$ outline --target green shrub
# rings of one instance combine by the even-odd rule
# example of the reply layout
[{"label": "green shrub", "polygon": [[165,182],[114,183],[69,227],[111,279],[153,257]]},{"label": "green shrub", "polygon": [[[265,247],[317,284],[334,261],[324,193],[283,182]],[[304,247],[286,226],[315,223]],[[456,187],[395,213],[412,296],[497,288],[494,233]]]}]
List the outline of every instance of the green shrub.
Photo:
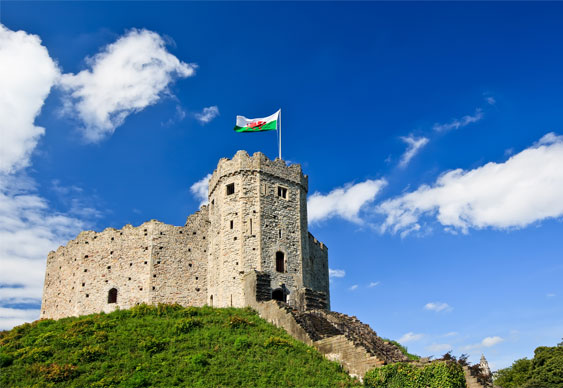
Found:
[{"label": "green shrub", "polygon": [[38,347],[36,348],[28,348],[20,349],[16,354],[20,356],[23,361],[28,363],[37,362],[43,362],[48,360],[52,356],[54,352],[51,347]]},{"label": "green shrub", "polygon": [[78,374],[77,367],[73,365],[67,364],[60,365],[55,363],[44,366],[40,366],[39,371],[41,375],[46,381],[55,382],[61,382],[69,380],[77,376]]},{"label": "green shrub", "polygon": [[12,356],[8,354],[0,353],[0,367],[5,367],[10,366],[13,362],[13,356]]},{"label": "green shrub", "polygon": [[167,341],[159,340],[153,338],[149,338],[146,340],[140,343],[140,349],[144,350],[145,351],[152,355],[158,353],[162,351],[166,348],[167,344]]},{"label": "green shrub", "polygon": [[453,362],[434,362],[420,367],[410,363],[395,363],[376,368],[367,372],[364,378],[364,385],[367,387],[380,388],[417,388],[421,387],[438,388],[465,388],[466,386],[464,374],[462,366]]},{"label": "green shrub", "polygon": [[91,362],[99,360],[105,356],[106,352],[102,347],[98,345],[93,345],[95,346],[90,346],[84,347],[78,352],[77,352],[75,361],[78,363],[81,362]]},{"label": "green shrub", "polygon": [[230,318],[229,323],[229,327],[234,328],[236,328],[248,326],[252,326],[254,324],[253,323],[246,319],[235,315]]},{"label": "green shrub", "polygon": [[249,348],[251,344],[248,338],[249,337],[243,336],[245,337],[237,337],[235,340],[234,345],[235,349],[239,350],[243,350]]},{"label": "green shrub", "polygon": [[189,356],[187,360],[189,364],[198,368],[204,367],[210,364],[209,359],[210,361],[211,355],[205,352],[201,352],[196,354]]},{"label": "green shrub", "polygon": [[293,345],[291,341],[280,337],[272,336],[265,341],[264,347],[293,347]]},{"label": "green shrub", "polygon": [[187,333],[193,330],[194,329],[202,326],[202,322],[200,320],[192,318],[185,318],[178,322],[175,326],[175,330],[177,334]]}]

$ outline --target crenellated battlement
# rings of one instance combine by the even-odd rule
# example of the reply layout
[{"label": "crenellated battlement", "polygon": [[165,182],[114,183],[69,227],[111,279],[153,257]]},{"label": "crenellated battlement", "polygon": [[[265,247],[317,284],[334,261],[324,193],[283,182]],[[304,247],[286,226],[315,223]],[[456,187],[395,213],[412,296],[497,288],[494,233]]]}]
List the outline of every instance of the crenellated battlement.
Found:
[{"label": "crenellated battlement", "polygon": [[300,164],[292,164],[288,166],[285,161],[278,158],[272,160],[259,151],[250,156],[246,151],[239,150],[232,159],[225,158],[221,158],[216,169],[215,169],[209,182],[209,194],[213,193],[219,181],[224,177],[231,176],[244,172],[259,172],[280,178],[287,181],[299,184],[307,193],[308,189],[308,176],[303,174],[302,169]]}]

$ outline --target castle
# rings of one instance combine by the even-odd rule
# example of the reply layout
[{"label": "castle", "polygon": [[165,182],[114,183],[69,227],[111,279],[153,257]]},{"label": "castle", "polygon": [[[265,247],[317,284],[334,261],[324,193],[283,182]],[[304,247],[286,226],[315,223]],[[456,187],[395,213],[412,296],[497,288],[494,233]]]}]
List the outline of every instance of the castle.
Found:
[{"label": "castle", "polygon": [[238,151],[232,159],[221,158],[209,181],[208,205],[203,205],[198,212],[189,216],[184,226],[171,226],[153,219],[137,227],[127,225],[119,230],[109,228],[99,233],[88,231],[81,232],[76,239],[48,254],[40,318],[58,318],[124,309],[140,304],[175,303],[185,306],[241,307],[272,299],[285,302],[297,310],[330,309],[327,247],[308,232],[307,217],[308,178],[298,164],[288,165],[280,158],[272,161],[260,152],[250,156],[244,151]]}]

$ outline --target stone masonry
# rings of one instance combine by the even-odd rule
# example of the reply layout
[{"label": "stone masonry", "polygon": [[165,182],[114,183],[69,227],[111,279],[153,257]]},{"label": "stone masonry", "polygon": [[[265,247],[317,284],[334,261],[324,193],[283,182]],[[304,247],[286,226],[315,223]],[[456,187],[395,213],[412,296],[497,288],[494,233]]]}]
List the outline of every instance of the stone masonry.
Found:
[{"label": "stone masonry", "polygon": [[209,203],[187,218],[185,226],[174,226],[151,220],[137,227],[127,225],[120,230],[110,228],[98,233],[91,231],[82,232],[73,240],[48,255],[41,312],[41,318],[58,318],[124,309],[140,304],[175,303],[186,306],[243,307],[255,302],[256,294],[246,295],[245,276],[255,271],[262,274],[261,279],[267,279],[268,287],[262,289],[261,300],[277,299],[303,311],[308,305],[330,309],[327,247],[308,232],[306,200],[309,180],[297,164],[287,166],[283,160],[270,160],[260,152],[251,156],[240,150],[232,159],[221,159],[209,182]]}]

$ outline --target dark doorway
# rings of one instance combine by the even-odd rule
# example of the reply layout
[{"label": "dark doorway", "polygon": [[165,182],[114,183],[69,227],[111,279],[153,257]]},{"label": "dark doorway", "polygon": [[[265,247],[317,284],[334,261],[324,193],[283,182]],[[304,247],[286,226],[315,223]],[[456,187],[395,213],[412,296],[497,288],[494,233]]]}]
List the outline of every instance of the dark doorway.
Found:
[{"label": "dark doorway", "polygon": [[280,288],[276,289],[272,292],[272,299],[284,302],[286,302],[286,297],[284,291]]},{"label": "dark doorway", "polygon": [[113,288],[109,290],[108,295],[108,303],[117,303],[117,294],[118,292],[116,288]]},{"label": "dark doorway", "polygon": [[277,252],[276,253],[276,271],[279,272],[284,273],[285,271],[285,262],[284,253],[279,251]]}]

